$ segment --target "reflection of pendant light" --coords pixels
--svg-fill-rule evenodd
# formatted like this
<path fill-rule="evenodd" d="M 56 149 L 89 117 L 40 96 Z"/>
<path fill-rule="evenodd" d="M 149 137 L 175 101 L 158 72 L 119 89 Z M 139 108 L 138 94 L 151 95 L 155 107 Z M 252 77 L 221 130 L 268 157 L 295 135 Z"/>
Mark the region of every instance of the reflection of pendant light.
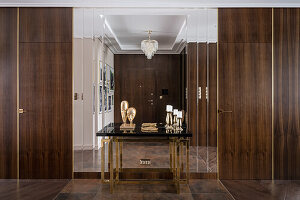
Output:
<path fill-rule="evenodd" d="M 145 54 L 147 58 L 147 59 L 151 59 L 154 54 L 158 49 L 158 42 L 155 40 L 151 40 L 150 37 L 152 31 L 150 30 L 148 31 L 149 37 L 148 35 L 148 40 L 143 40 L 141 43 L 141 49 Z"/>

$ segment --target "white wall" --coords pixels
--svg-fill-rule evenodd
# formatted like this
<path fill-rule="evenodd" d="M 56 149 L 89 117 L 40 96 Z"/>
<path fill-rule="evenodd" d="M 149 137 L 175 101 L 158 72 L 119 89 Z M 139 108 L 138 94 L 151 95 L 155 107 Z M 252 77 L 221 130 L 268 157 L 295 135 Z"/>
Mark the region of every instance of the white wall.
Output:
<path fill-rule="evenodd" d="M 99 94 L 98 87 L 98 72 L 99 68 L 98 66 L 99 60 L 103 60 L 102 44 L 98 38 L 101 34 L 102 36 L 104 19 L 101 15 L 101 10 L 90 8 L 73 8 L 73 14 L 74 18 L 73 23 L 73 64 L 74 68 L 73 73 L 74 81 L 73 85 L 74 89 L 74 93 L 78 93 L 78 99 L 74 101 L 74 142 L 73 140 L 74 149 L 91 149 L 100 147 L 100 141 L 98 137 L 95 136 L 96 132 L 102 128 L 102 117 L 105 117 L 105 126 L 113 121 L 113 106 L 110 112 L 105 112 L 104 115 L 98 113 L 99 106 L 98 101 Z M 112 67 L 114 58 L 111 51 L 106 49 L 106 54 L 105 58 L 106 62 Z M 83 99 L 80 98 L 83 93 Z"/>

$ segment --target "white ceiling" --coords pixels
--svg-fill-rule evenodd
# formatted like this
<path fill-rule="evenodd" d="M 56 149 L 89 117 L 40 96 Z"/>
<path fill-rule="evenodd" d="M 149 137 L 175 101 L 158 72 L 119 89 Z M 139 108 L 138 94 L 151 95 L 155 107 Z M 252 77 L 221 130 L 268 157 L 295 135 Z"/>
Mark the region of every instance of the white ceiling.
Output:
<path fill-rule="evenodd" d="M 300 7 L 300 0 L 125 0 L 127 1 L 121 0 L 0 0 L 0 6 L 41 6 L 78 7 L 104 7 L 109 8 L 116 7 L 120 8 L 129 7 L 149 7 L 180 8 L 203 7 L 265 7 Z"/>
<path fill-rule="evenodd" d="M 124 12 L 118 12 L 114 9 L 110 10 L 109 15 L 104 15 L 103 9 L 95 8 L 74 8 L 73 13 L 73 38 L 96 38 L 105 35 L 106 37 L 106 43 L 111 50 L 116 54 L 133 54 L 142 53 L 140 46 L 141 41 L 148 38 L 147 30 L 152 30 L 151 38 L 157 40 L 159 44 L 159 48 L 157 53 L 174 53 L 176 54 L 181 52 L 187 42 L 217 42 L 217 9 L 179 9 L 169 12 L 168 9 L 149 9 L 142 12 L 139 10 L 132 10 L 128 13 L 126 8 Z"/>
<path fill-rule="evenodd" d="M 117 41 L 119 46 L 120 46 L 121 50 L 140 50 L 141 41 L 148 38 L 147 30 L 153 31 L 151 35 L 151 39 L 157 40 L 159 44 L 159 50 L 172 50 L 176 44 L 180 43 L 183 38 L 176 38 L 180 35 L 181 31 L 185 31 L 184 27 L 186 23 L 186 16 L 182 15 L 154 15 L 156 16 L 144 15 L 139 16 L 133 15 L 116 15 L 112 16 L 106 16 L 106 23 L 114 34 L 113 35 Z M 113 36 L 109 32 L 108 35 Z"/>

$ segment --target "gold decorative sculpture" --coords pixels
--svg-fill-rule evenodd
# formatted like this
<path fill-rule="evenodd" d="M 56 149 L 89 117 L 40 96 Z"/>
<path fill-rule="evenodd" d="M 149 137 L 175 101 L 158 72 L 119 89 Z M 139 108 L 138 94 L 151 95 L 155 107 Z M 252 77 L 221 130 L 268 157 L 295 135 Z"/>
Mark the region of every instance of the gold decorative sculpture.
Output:
<path fill-rule="evenodd" d="M 128 109 L 127 112 L 127 117 L 130 122 L 130 126 L 133 127 L 135 127 L 135 124 L 132 123 L 136 115 L 136 109 L 132 107 Z"/>
<path fill-rule="evenodd" d="M 132 123 L 132 122 L 135 117 L 136 113 L 136 109 L 134 108 L 129 108 L 129 105 L 127 101 L 122 101 L 121 104 L 121 115 L 123 123 L 120 127 L 120 130 L 122 130 L 126 132 L 127 130 L 131 131 L 135 129 L 135 124 Z M 130 122 L 130 124 L 127 124 L 127 117 Z"/>
<path fill-rule="evenodd" d="M 127 117 L 127 111 L 129 107 L 129 105 L 127 101 L 122 101 L 121 104 L 121 114 L 122 120 L 124 125 L 126 125 Z"/>

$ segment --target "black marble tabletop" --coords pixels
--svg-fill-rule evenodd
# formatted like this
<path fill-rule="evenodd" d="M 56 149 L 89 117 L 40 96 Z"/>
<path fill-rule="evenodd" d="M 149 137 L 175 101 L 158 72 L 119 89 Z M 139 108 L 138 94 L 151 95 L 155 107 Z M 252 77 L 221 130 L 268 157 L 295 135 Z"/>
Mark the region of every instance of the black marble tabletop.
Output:
<path fill-rule="evenodd" d="M 141 130 L 141 126 L 139 126 L 137 125 L 133 131 L 126 131 L 120 130 L 121 123 L 110 123 L 110 124 L 106 126 L 102 129 L 96 133 L 96 136 L 135 136 L 133 137 L 141 136 L 145 136 L 150 137 L 148 136 L 160 137 L 164 136 L 171 137 L 192 137 L 192 133 L 187 130 L 185 126 L 183 127 L 183 131 L 179 132 L 175 132 L 171 131 L 172 132 L 167 132 L 164 126 L 164 124 L 160 123 L 157 124 L 158 131 L 156 132 L 142 132 Z"/>

